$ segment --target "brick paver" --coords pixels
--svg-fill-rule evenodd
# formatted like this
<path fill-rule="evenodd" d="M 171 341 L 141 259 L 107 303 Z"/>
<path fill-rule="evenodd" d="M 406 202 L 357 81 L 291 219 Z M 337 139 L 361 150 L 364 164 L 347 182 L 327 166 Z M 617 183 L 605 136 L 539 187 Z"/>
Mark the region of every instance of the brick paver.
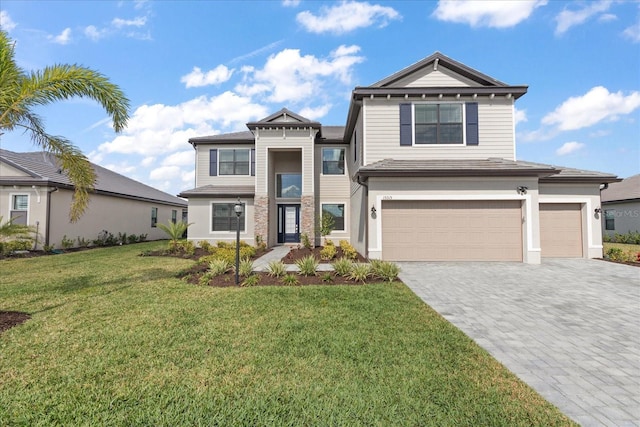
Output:
<path fill-rule="evenodd" d="M 640 268 L 595 260 L 573 259 L 545 259 L 541 265 L 513 263 L 399 263 L 402 269 L 400 277 L 418 296 L 473 339 L 508 368 L 571 418 L 586 427 L 603 425 L 640 426 Z"/>

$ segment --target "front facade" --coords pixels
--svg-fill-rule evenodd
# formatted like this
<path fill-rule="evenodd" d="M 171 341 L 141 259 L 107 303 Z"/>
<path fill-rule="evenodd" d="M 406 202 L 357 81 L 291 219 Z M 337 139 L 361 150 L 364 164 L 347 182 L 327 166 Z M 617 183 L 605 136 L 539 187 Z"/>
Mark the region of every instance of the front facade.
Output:
<path fill-rule="evenodd" d="M 180 221 L 185 217 L 187 205 L 185 201 L 93 164 L 97 179 L 95 190 L 90 196 L 88 208 L 80 219 L 74 223 L 69 222 L 69 210 L 72 200 L 74 188 L 67 176 L 62 173 L 54 155 L 45 152 L 17 153 L 0 149 L 0 216 L 5 221 L 11 218 L 16 223 L 33 226 L 37 231 L 38 238 L 35 249 L 41 249 L 46 245 L 58 248 L 62 246 L 63 239 L 73 240 L 73 246 L 78 246 L 79 240 L 92 241 L 105 229 L 116 237 L 119 233 L 146 235 L 147 240 L 163 239 L 168 237 L 156 224 Z"/>
<path fill-rule="evenodd" d="M 247 124 L 249 131 L 190 139 L 196 151 L 196 188 L 181 194 L 188 198 L 191 218 L 190 240 L 235 240 L 236 224 L 232 208 L 238 197 L 245 207 L 240 223 L 242 239 L 254 244 L 257 237 L 270 245 L 300 242 L 302 234 L 319 245 L 319 219 L 323 212 L 333 215 L 335 226 L 329 237 L 335 240 L 347 240 L 366 257 L 397 261 L 422 260 L 491 260 L 539 263 L 543 257 L 602 257 L 600 222 L 594 211 L 600 204 L 599 185 L 618 180 L 613 175 L 518 161 L 515 155 L 514 101 L 527 92 L 526 86 L 510 86 L 437 53 L 371 86 L 354 88 L 345 127 L 324 126 L 284 109 L 260 121 Z"/>
<path fill-rule="evenodd" d="M 617 234 L 623 235 L 629 233 L 640 232 L 640 173 L 639 174 L 626 178 L 620 182 L 612 183 L 601 191 L 602 213 L 603 217 L 602 224 L 603 233 L 609 237 L 613 237 Z"/>

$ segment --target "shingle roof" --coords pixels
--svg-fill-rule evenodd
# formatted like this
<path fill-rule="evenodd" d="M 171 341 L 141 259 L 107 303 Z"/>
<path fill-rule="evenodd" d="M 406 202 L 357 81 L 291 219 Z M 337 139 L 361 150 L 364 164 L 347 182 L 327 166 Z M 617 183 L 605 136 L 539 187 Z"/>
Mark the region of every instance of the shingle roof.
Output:
<path fill-rule="evenodd" d="M 628 200 L 640 199 L 640 174 L 637 174 L 630 177 L 626 178 L 620 182 L 610 184 L 609 187 L 601 192 L 601 202 L 608 202 Z"/>
<path fill-rule="evenodd" d="M 243 131 L 238 132 L 189 138 L 189 143 L 196 145 L 202 143 L 208 143 L 223 144 L 227 143 L 232 144 L 239 144 L 244 143 L 251 144 L 255 144 L 255 135 L 250 131 Z M 344 126 L 320 126 L 320 136 L 316 142 L 333 142 L 340 143 L 344 142 Z"/>
<path fill-rule="evenodd" d="M 524 176 L 547 176 L 558 172 L 558 170 L 548 165 L 529 164 L 529 163 L 496 158 L 488 159 L 449 159 L 439 160 L 435 159 L 425 160 L 418 159 L 412 160 L 385 159 L 366 166 L 359 169 L 358 174 L 364 177 L 373 176 L 487 176 L 511 176 L 515 175 Z"/>
<path fill-rule="evenodd" d="M 72 189 L 73 185 L 66 174 L 62 173 L 55 155 L 47 152 L 38 152 L 18 153 L 6 150 L 0 148 L 0 160 L 21 170 L 29 174 L 29 177 L 14 177 L 4 176 L 0 177 L 0 182 L 9 184 L 18 183 L 22 184 L 64 186 Z M 95 187 L 96 193 L 108 194 L 118 196 L 124 196 L 137 199 L 152 201 L 164 204 L 186 207 L 188 202 L 181 199 L 92 163 L 97 177 Z"/>
<path fill-rule="evenodd" d="M 520 163 L 524 163 L 532 165 L 552 167 L 560 171 L 547 177 L 541 178 L 541 182 L 586 182 L 609 183 L 620 181 L 620 180 L 616 175 L 604 172 L 586 170 L 554 165 L 548 165 L 531 162 L 520 161 Z"/>
<path fill-rule="evenodd" d="M 253 197 L 255 194 L 255 187 L 251 185 L 233 186 L 221 186 L 208 185 L 181 192 L 179 196 L 187 198 L 207 197 L 211 196 L 230 197 L 244 197 L 248 196 Z"/>

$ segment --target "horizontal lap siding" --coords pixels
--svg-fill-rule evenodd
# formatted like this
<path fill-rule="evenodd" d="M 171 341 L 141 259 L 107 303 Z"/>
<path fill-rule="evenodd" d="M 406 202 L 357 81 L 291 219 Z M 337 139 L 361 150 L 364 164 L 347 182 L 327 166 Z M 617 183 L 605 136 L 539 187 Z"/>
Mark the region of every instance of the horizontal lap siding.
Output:
<path fill-rule="evenodd" d="M 479 145 L 466 147 L 462 146 L 434 146 L 400 147 L 399 136 L 399 100 L 375 100 L 365 99 L 366 163 L 369 164 L 386 158 L 403 159 L 442 159 L 461 158 L 470 159 L 495 157 L 499 158 L 514 159 L 513 124 L 513 108 L 510 100 L 494 99 L 490 104 L 486 101 L 479 100 L 478 116 L 479 124 Z"/>
<path fill-rule="evenodd" d="M 395 87 L 466 87 L 478 85 L 478 84 L 459 75 L 457 75 L 445 69 L 438 70 L 428 69 L 423 69 L 404 79 L 400 80 L 392 85 Z"/>
<path fill-rule="evenodd" d="M 209 153 L 211 149 L 250 149 L 254 146 L 244 145 L 231 145 L 227 144 L 223 145 L 204 145 L 204 144 L 197 147 L 196 157 L 197 166 L 196 187 L 208 185 L 255 185 L 255 176 L 246 175 L 242 176 L 224 175 L 220 176 L 210 176 L 209 174 L 210 154 Z M 218 154 L 218 161 L 220 157 Z"/>

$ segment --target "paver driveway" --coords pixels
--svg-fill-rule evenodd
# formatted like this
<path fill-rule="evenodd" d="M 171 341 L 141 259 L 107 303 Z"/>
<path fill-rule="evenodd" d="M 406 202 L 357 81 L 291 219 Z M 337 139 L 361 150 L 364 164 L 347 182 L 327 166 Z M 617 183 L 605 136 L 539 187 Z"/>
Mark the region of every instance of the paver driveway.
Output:
<path fill-rule="evenodd" d="M 610 263 L 599 260 L 569 259 L 545 259 L 541 265 L 513 263 L 399 263 L 402 269 L 400 278 L 423 300 L 473 339 L 507 367 L 570 417 L 584 426 L 608 425 L 625 426 L 640 426 L 640 268 Z"/>

